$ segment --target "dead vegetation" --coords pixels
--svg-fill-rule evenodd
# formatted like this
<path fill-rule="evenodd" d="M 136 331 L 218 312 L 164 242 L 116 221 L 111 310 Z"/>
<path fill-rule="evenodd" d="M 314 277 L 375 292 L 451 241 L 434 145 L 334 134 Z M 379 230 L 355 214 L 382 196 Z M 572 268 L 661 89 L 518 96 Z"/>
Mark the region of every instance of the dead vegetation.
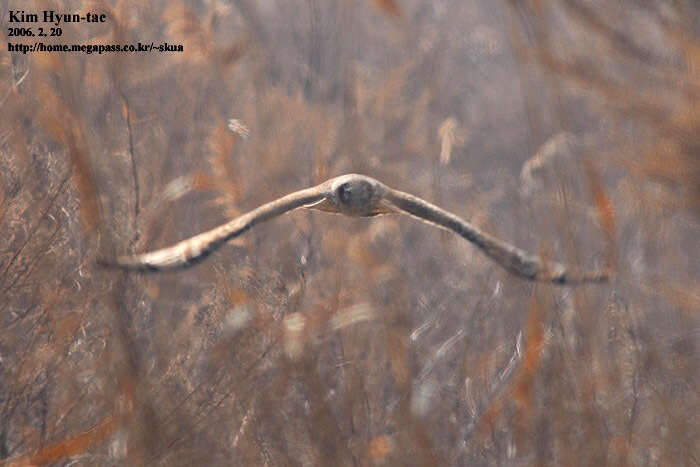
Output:
<path fill-rule="evenodd" d="M 164 42 L 185 45 L 182 54 L 20 54 L 7 52 L 8 10 L 20 8 L 14 0 L 0 1 L 0 232 L 0 464 L 9 465 L 697 465 L 700 461 L 698 358 L 700 293 L 698 251 L 700 194 L 700 9 L 691 1 L 607 2 L 570 0 L 481 2 L 366 1 L 52 2 L 55 11 L 101 10 L 111 18 L 104 25 L 65 25 L 62 40 L 69 43 Z M 173 243 L 278 196 L 344 172 L 361 172 L 422 196 L 531 251 L 572 264 L 608 264 L 618 271 L 612 284 L 563 289 L 527 283 L 506 274 L 463 241 L 403 218 L 356 220 L 300 211 L 250 231 L 194 270 L 164 275 L 127 274 L 95 268 L 97 255 L 142 251 Z M 546 143 L 560 134 L 573 135 L 565 157 L 551 156 L 528 173 L 532 184 L 523 197 L 520 172 Z M 46 2 L 21 2 L 24 11 L 46 10 Z"/>

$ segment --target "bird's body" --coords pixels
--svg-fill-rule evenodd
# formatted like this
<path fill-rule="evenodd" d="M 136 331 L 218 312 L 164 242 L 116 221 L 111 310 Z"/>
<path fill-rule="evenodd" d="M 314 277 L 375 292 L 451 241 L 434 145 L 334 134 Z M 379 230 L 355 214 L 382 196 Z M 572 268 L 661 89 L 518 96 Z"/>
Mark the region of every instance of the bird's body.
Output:
<path fill-rule="evenodd" d="M 488 256 L 511 273 L 529 280 L 547 281 L 560 284 L 572 284 L 584 282 L 601 282 L 608 279 L 607 271 L 582 273 L 570 271 L 558 263 L 544 263 L 537 258 L 516 247 L 487 234 L 463 219 L 413 195 L 392 189 L 375 179 L 364 175 L 348 174 L 331 179 L 317 186 L 295 192 L 264 205 L 225 224 L 164 249 L 133 256 L 122 256 L 113 261 L 104 261 L 103 264 L 124 269 L 147 270 L 155 271 L 185 268 L 204 259 L 214 250 L 227 241 L 242 234 L 258 224 L 300 207 L 356 217 L 371 217 L 384 214 L 401 213 L 407 214 L 422 221 L 456 233 L 475 245 Z"/>

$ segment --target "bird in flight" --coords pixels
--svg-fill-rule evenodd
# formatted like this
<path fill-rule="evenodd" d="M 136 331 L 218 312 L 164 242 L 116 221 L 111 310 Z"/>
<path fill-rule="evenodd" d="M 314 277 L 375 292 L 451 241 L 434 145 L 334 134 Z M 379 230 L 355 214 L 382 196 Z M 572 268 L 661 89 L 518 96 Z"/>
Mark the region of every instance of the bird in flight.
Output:
<path fill-rule="evenodd" d="M 222 225 L 165 248 L 132 256 L 120 256 L 113 260 L 100 260 L 101 265 L 128 270 L 157 271 L 184 269 L 204 259 L 226 242 L 244 233 L 258 224 L 299 208 L 311 209 L 357 217 L 371 217 L 387 214 L 406 214 L 429 224 L 454 232 L 473 244 L 487 256 L 512 274 L 528 280 L 551 282 L 557 284 L 572 284 L 608 281 L 609 271 L 595 271 L 587 272 L 570 270 L 558 263 L 545 262 L 512 245 L 482 231 L 467 221 L 420 198 L 391 188 L 371 177 L 355 174 L 349 174 L 333 178 L 317 186 L 297 191 L 265 204 Z"/>

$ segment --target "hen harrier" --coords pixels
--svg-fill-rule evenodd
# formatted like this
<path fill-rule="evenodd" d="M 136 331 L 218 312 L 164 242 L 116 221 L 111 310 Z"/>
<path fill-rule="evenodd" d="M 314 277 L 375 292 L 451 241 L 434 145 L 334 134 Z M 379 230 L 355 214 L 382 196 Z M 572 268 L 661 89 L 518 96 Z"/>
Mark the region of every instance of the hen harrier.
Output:
<path fill-rule="evenodd" d="M 546 263 L 518 248 L 485 233 L 465 220 L 413 195 L 395 190 L 370 177 L 356 174 L 349 174 L 334 178 L 314 187 L 295 192 L 263 205 L 220 226 L 180 242 L 170 247 L 134 256 L 121 256 L 112 261 L 101 261 L 103 265 L 130 270 L 143 270 L 158 271 L 185 268 L 202 260 L 224 243 L 242 234 L 254 226 L 300 207 L 357 217 L 371 217 L 385 214 L 404 213 L 425 222 L 456 233 L 472 243 L 489 257 L 512 274 L 532 281 L 545 281 L 561 284 L 572 284 L 586 282 L 602 282 L 608 279 L 608 271 L 588 272 L 576 272 L 567 270 L 562 264 Z"/>

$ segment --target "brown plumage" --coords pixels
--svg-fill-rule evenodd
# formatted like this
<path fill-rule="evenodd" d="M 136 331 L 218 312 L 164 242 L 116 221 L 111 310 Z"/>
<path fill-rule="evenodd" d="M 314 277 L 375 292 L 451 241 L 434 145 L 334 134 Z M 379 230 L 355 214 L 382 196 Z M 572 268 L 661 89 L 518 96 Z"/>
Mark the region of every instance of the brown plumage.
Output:
<path fill-rule="evenodd" d="M 401 213 L 407 214 L 422 221 L 456 233 L 472 243 L 489 257 L 512 274 L 528 280 L 553 282 L 559 284 L 575 284 L 585 282 L 602 282 L 608 280 L 608 271 L 579 272 L 567 270 L 563 265 L 556 263 L 546 263 L 518 248 L 483 232 L 465 220 L 415 196 L 393 189 L 370 177 L 354 174 L 348 174 L 331 179 L 317 186 L 295 192 L 263 205 L 220 226 L 180 242 L 172 246 L 151 252 L 132 256 L 121 256 L 112 261 L 100 261 L 105 266 L 131 270 L 147 270 L 156 271 L 185 268 L 204 259 L 214 250 L 229 240 L 238 236 L 260 223 L 301 207 L 357 217 L 371 217 L 384 214 Z"/>

